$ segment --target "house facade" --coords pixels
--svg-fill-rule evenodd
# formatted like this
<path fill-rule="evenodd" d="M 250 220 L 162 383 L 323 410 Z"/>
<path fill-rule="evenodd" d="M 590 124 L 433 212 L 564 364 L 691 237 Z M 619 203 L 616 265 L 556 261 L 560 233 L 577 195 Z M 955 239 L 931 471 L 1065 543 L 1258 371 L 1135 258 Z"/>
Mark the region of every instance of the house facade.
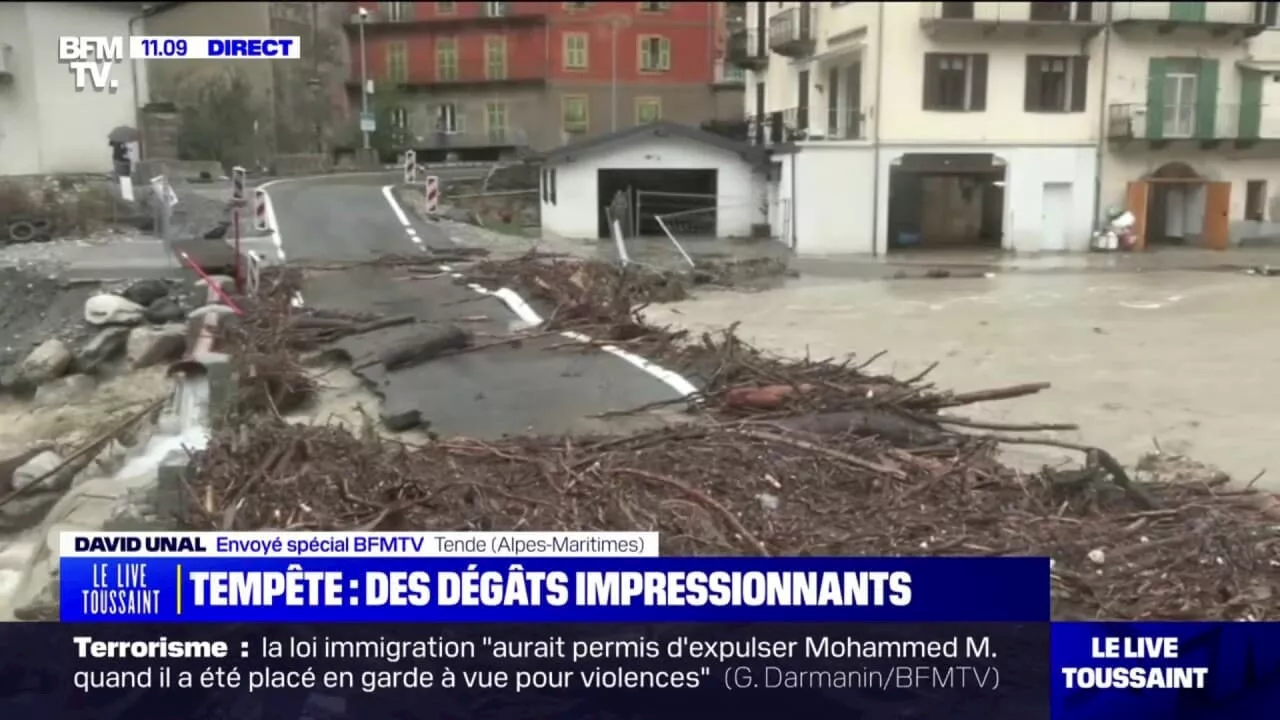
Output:
<path fill-rule="evenodd" d="M 1257 216 L 1268 156 L 1266 99 L 1275 3 L 1221 2 L 912 2 L 902 3 L 748 3 L 745 27 L 728 41 L 727 56 L 748 72 L 746 105 L 755 142 L 773 145 L 778 162 L 776 194 L 795 208 L 790 241 L 802 253 L 878 253 L 917 248 L 986 248 L 1028 252 L 1082 251 L 1103 207 L 1128 207 L 1140 216 L 1146 239 L 1222 248 L 1260 230 L 1245 209 Z"/>
<path fill-rule="evenodd" d="M 76 90 L 69 67 L 58 60 L 58 37 L 69 35 L 127 37 L 131 18 L 141 13 L 141 3 L 16 2 L 0 4 L 0 175 L 18 175 L 109 172 L 113 165 L 106 135 L 117 126 L 135 126 L 136 76 L 125 63 L 116 66 L 110 78 L 118 83 L 114 91 Z"/>
<path fill-rule="evenodd" d="M 723 3 L 614 2 L 384 2 L 356 4 L 348 29 L 351 40 L 353 104 L 359 104 L 363 63 L 373 87 L 373 102 L 393 105 L 386 118 L 423 157 L 452 153 L 467 155 L 502 153 L 521 147 L 542 149 L 647 122 L 667 120 L 694 125 L 717 118 L 742 118 L 742 72 L 719 58 L 725 32 L 725 12 Z"/>

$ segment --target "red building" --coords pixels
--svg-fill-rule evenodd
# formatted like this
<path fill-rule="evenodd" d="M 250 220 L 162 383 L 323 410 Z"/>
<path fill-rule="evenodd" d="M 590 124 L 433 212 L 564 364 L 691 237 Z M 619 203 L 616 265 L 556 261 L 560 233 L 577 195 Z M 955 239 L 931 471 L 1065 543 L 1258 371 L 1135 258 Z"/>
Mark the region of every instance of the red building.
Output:
<path fill-rule="evenodd" d="M 375 90 L 369 99 L 374 113 L 393 134 L 396 147 L 411 146 L 428 156 L 456 153 L 461 157 L 495 156 L 516 147 L 549 148 L 584 135 L 602 133 L 660 119 L 696 125 L 709 120 L 742 117 L 742 75 L 722 71 L 725 3 L 707 2 L 356 2 L 348 29 L 351 37 L 354 101 L 358 107 L 362 63 Z"/>

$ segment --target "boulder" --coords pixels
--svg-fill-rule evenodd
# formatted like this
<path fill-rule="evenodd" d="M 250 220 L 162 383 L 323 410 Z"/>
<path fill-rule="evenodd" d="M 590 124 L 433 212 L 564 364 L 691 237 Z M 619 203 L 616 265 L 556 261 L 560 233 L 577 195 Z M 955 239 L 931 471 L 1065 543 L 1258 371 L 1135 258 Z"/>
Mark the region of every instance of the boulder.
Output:
<path fill-rule="evenodd" d="M 91 373 L 96 371 L 104 364 L 114 360 L 123 354 L 129 336 L 129 328 L 116 326 L 103 328 L 81 348 L 76 357 L 76 367 L 80 373 Z"/>
<path fill-rule="evenodd" d="M 139 369 L 180 359 L 186 351 L 185 328 L 180 325 L 168 325 L 160 327 L 137 327 L 130 332 L 126 348 L 126 358 L 132 368 Z"/>
<path fill-rule="evenodd" d="M 46 450 L 33 457 L 14 471 L 12 483 L 15 490 L 25 489 L 38 482 L 41 489 L 54 489 L 54 485 L 57 479 L 57 474 L 53 472 L 63 463 L 63 458 L 55 452 Z"/>
<path fill-rule="evenodd" d="M 137 325 L 143 321 L 144 307 L 132 301 L 118 295 L 106 294 L 101 294 L 90 297 L 86 302 L 84 308 L 84 317 L 86 322 L 92 325 Z"/>
<path fill-rule="evenodd" d="M 144 319 L 148 322 L 154 324 L 164 324 L 182 321 L 186 317 L 186 312 L 176 300 L 170 297 L 164 297 L 156 300 L 144 310 Z"/>
<path fill-rule="evenodd" d="M 73 356 L 70 350 L 62 340 L 55 338 L 51 338 L 38 346 L 23 360 L 19 367 L 19 374 L 25 381 L 37 384 L 58 378 L 65 374 L 72 362 Z"/>
<path fill-rule="evenodd" d="M 135 281 L 120 293 L 121 297 L 143 306 L 148 306 L 169 294 L 170 288 L 166 280 L 153 278 Z"/>
<path fill-rule="evenodd" d="M 17 469 L 23 466 L 37 456 L 51 449 L 53 444 L 47 442 L 41 442 L 20 452 L 0 448 L 0 491 L 7 493 L 13 489 L 13 476 Z"/>
<path fill-rule="evenodd" d="M 39 386 L 35 393 L 33 401 L 35 405 L 46 407 L 60 407 L 73 404 L 92 393 L 97 388 L 97 382 L 92 376 L 81 374 L 66 376 Z"/>

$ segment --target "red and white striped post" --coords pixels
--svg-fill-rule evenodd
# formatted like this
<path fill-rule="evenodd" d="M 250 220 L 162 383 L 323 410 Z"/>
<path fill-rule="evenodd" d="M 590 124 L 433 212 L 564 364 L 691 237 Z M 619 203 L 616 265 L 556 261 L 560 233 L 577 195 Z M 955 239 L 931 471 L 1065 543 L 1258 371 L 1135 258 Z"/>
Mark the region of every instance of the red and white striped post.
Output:
<path fill-rule="evenodd" d="M 265 191 L 261 189 L 254 189 L 254 215 L 255 229 L 259 231 L 271 231 L 269 220 L 267 214 L 267 200 Z"/>
<path fill-rule="evenodd" d="M 439 181 L 437 176 L 425 176 L 424 206 L 424 212 L 433 215 L 438 213 L 439 207 Z"/>
<path fill-rule="evenodd" d="M 416 152 L 413 150 L 408 150 L 404 152 L 403 161 L 404 180 L 405 184 L 413 184 L 416 180 L 417 165 L 416 158 Z"/>

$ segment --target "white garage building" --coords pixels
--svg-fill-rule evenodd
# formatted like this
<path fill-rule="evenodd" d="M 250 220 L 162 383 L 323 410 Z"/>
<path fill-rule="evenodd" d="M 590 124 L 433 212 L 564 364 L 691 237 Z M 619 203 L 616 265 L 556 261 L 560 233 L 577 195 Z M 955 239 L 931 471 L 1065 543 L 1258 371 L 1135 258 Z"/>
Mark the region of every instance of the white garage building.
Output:
<path fill-rule="evenodd" d="M 629 236 L 663 234 L 654 217 L 662 217 L 681 234 L 726 237 L 746 237 L 768 231 L 768 157 L 767 150 L 695 128 L 661 121 L 571 143 L 534 159 L 541 164 L 541 220 L 543 232 L 574 239 L 609 237 L 606 208 L 622 194 L 630 219 L 626 232 Z"/>

